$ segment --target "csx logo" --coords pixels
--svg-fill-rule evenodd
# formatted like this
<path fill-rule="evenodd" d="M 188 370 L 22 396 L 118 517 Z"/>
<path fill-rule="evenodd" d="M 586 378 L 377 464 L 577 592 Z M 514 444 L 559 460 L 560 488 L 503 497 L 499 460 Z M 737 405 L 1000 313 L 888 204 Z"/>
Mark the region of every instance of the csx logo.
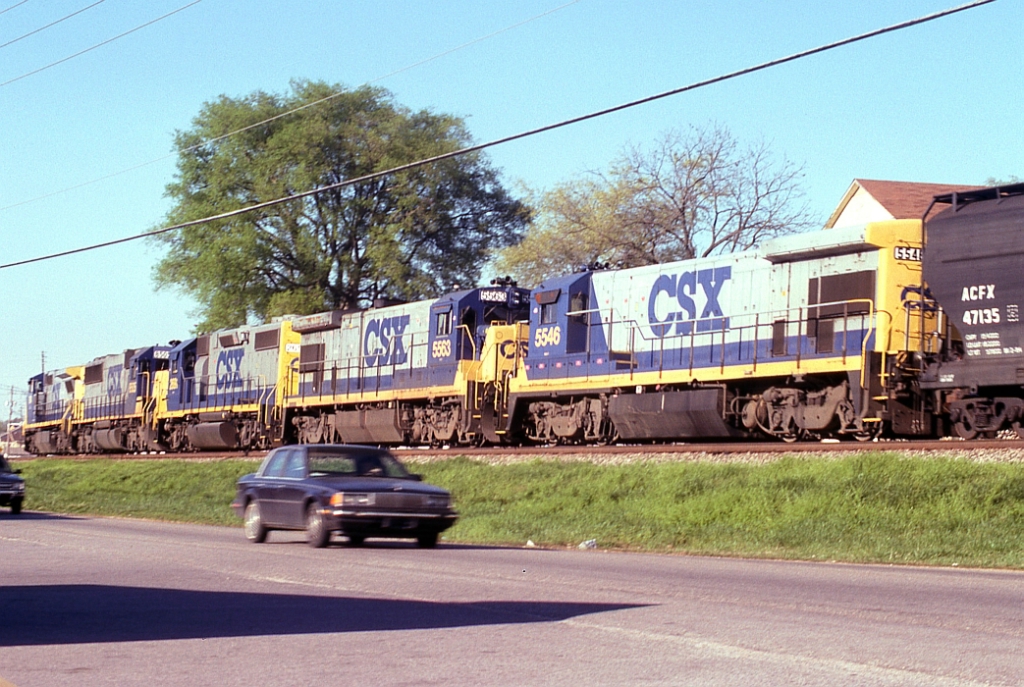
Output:
<path fill-rule="evenodd" d="M 728 318 L 724 318 L 719 299 L 723 285 L 731 278 L 731 266 L 717 268 L 686 272 L 676 275 L 660 275 L 653 285 L 648 302 L 648 315 L 653 334 L 659 337 L 665 337 L 671 333 L 673 323 L 675 323 L 674 334 L 679 335 L 692 334 L 695 319 L 697 332 L 717 330 L 728 326 Z M 697 312 L 698 285 L 703 295 L 703 305 L 698 319 Z M 658 317 L 660 303 L 660 312 L 668 311 L 664 317 Z"/>
<path fill-rule="evenodd" d="M 121 377 L 123 369 L 123 365 L 116 365 L 108 368 L 107 373 L 107 386 L 106 384 L 108 398 L 112 398 L 119 397 L 122 393 L 122 381 Z"/>
<path fill-rule="evenodd" d="M 241 348 L 221 350 L 215 367 L 216 383 L 216 389 L 221 390 L 239 387 L 243 385 L 241 365 L 245 350 Z"/>
<path fill-rule="evenodd" d="M 366 366 L 402 365 L 406 362 L 408 357 L 402 338 L 405 328 L 409 325 L 410 318 L 409 314 L 387 318 L 372 320 L 367 324 L 364 335 L 363 347 Z"/>
<path fill-rule="evenodd" d="M 523 341 L 509 340 L 504 340 L 499 345 L 499 352 L 500 356 L 506 359 L 513 359 L 517 356 L 526 357 L 528 348 L 527 342 Z"/>

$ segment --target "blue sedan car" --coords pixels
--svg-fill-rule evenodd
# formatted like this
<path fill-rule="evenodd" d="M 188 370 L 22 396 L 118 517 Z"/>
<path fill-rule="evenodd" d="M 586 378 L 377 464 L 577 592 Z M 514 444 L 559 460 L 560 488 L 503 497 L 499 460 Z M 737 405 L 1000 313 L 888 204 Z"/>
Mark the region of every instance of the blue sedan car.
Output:
<path fill-rule="evenodd" d="M 439 534 L 456 522 L 457 512 L 452 508 L 451 495 L 446 490 L 422 482 L 419 475 L 411 474 L 388 450 L 358 445 L 296 445 L 277 448 L 269 453 L 256 473 L 246 475 L 237 482 L 237 495 L 231 506 L 243 520 L 246 537 L 254 543 L 264 542 L 270 530 L 304 530 L 309 546 L 325 547 L 334 531 L 346 536 L 351 545 L 361 545 L 367 537 L 406 538 L 415 539 L 420 547 L 435 547 Z"/>
<path fill-rule="evenodd" d="M 24 479 L 17 474 L 21 471 L 13 469 L 8 461 L 0 454 L 0 506 L 10 507 L 12 515 L 21 513 L 25 492 Z"/>

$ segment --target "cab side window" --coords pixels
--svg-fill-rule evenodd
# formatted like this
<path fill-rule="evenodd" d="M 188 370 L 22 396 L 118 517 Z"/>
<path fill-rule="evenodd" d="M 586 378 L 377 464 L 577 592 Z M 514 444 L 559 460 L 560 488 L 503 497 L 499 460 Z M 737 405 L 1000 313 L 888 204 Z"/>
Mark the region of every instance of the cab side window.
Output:
<path fill-rule="evenodd" d="M 436 313 L 436 321 L 435 332 L 436 336 L 450 336 L 452 328 L 451 310 Z"/>

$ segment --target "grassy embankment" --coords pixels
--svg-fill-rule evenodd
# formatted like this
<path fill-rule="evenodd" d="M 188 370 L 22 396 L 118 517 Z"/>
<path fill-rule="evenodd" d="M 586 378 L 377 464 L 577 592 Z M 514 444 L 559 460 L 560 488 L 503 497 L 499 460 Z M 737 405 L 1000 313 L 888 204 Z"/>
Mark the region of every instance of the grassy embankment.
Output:
<path fill-rule="evenodd" d="M 529 538 L 540 546 L 572 546 L 593 537 L 601 548 L 849 561 L 949 564 L 1024 568 L 1024 463 L 976 463 L 962 460 L 906 458 L 884 453 L 870 453 L 834 460 L 788 458 L 767 464 L 643 463 L 608 466 L 589 463 L 537 461 L 511 465 L 488 465 L 463 458 L 411 465 L 427 480 L 453 490 L 462 518 L 447 534 L 446 541 L 523 545 Z M 64 461 L 48 459 L 20 463 L 28 484 L 27 508 L 66 513 L 87 513 L 217 524 L 240 524 L 229 509 L 237 477 L 256 468 L 253 461 L 184 462 L 174 461 Z"/>

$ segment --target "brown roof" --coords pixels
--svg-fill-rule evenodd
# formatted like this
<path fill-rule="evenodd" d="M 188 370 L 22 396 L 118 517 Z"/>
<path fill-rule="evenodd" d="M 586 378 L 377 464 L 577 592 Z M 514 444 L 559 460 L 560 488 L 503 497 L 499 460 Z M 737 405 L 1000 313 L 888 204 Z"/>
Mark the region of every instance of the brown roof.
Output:
<path fill-rule="evenodd" d="M 975 186 L 874 180 L 855 179 L 855 183 L 864 189 L 896 219 L 920 219 L 928 208 L 935 195 L 953 192 L 978 189 L 983 187 Z"/>

